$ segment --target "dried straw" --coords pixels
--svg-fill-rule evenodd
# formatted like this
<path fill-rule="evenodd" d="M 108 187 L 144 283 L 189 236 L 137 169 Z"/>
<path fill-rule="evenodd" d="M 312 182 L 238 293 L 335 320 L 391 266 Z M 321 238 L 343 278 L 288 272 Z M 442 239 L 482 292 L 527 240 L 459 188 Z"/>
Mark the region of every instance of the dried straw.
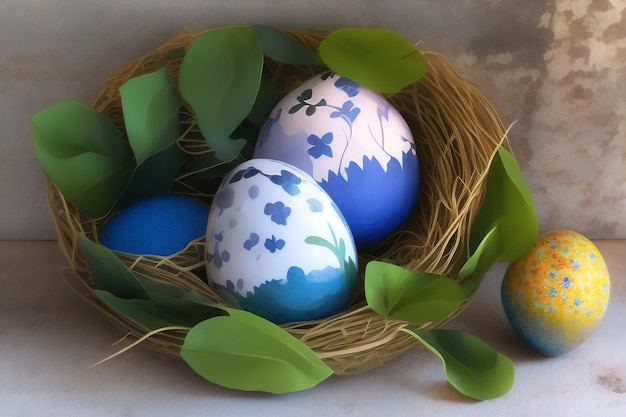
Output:
<path fill-rule="evenodd" d="M 505 139 L 505 130 L 494 108 L 477 87 L 462 76 L 442 55 L 432 52 L 424 52 L 430 68 L 423 79 L 388 99 L 404 116 L 412 130 L 419 158 L 422 179 L 417 206 L 411 218 L 401 231 L 368 253 L 359 254 L 361 266 L 371 259 L 387 260 L 412 270 L 443 274 L 454 278 L 468 257 L 469 229 L 483 198 L 488 168 L 497 149 Z M 352 306 L 338 315 L 321 320 L 287 324 L 282 327 L 307 345 L 338 374 L 356 374 L 375 368 L 417 344 L 416 340 L 401 330 L 407 323 L 383 318 L 369 309 L 361 293 Z M 60 247 L 69 264 L 65 276 L 68 283 L 79 295 L 98 309 L 135 341 L 144 337 L 148 330 L 103 304 L 94 294 L 94 284 L 78 241 L 80 232 L 97 241 L 97 228 L 107 219 L 89 220 L 66 200 L 52 183 L 48 182 L 47 195 Z M 141 256 L 119 253 L 122 260 L 137 274 L 146 280 L 181 291 L 194 290 L 215 302 L 223 302 L 204 282 L 205 241 L 201 239 L 193 242 L 182 252 L 171 257 Z M 182 54 L 198 34 L 190 33 L 175 37 L 154 51 L 119 67 L 105 79 L 92 107 L 104 114 L 123 130 L 123 119 L 118 88 L 130 78 L 165 66 L 177 84 Z M 285 66 L 269 60 L 267 64 L 279 89 L 285 93 L 322 69 L 310 66 Z M 185 109 L 182 118 L 183 132 L 178 143 L 187 152 L 197 154 L 212 152 L 201 136 L 192 113 Z M 185 330 L 173 329 L 152 334 L 143 345 L 177 358 L 185 335 Z M 186 176 L 177 179 L 177 191 L 210 201 L 212 196 L 187 181 Z M 317 48 L 325 34 L 315 32 L 284 30 L 306 45 Z M 424 328 L 442 327 L 464 309 L 465 305 L 441 322 L 424 324 Z"/>

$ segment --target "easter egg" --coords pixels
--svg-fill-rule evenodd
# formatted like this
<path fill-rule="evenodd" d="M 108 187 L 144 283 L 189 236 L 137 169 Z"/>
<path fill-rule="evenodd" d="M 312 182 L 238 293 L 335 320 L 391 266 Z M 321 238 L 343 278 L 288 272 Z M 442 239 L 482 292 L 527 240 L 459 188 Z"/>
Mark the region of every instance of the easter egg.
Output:
<path fill-rule="evenodd" d="M 420 179 L 418 159 L 411 130 L 399 112 L 381 95 L 347 78 L 329 73 L 325 73 L 314 77 L 286 95 L 276 106 L 261 131 L 254 150 L 254 157 L 277 159 L 298 167 L 314 178 L 337 204 L 348 222 L 358 247 L 367 247 L 379 242 L 396 231 L 406 222 L 416 203 Z"/>
<path fill-rule="evenodd" d="M 214 289 L 226 300 L 239 307 L 279 324 L 323 318 L 339 312 L 349 305 L 355 294 L 358 280 L 356 247 L 350 230 L 341 213 L 325 191 L 306 173 L 284 162 L 266 159 L 253 159 L 239 165 L 224 178 L 215 195 L 210 211 L 207 229 L 207 276 Z"/>
<path fill-rule="evenodd" d="M 126 208 L 112 217 L 98 232 L 98 239 L 101 244 L 111 249 L 134 254 L 168 256 L 181 251 L 192 241 L 205 235 L 208 215 L 208 207 L 200 201 L 190 197 L 179 195 L 165 195 L 140 201 Z"/>
<path fill-rule="evenodd" d="M 557 230 L 541 235 L 530 250 L 522 257 L 510 264 L 505 274 L 501 289 L 502 304 L 511 327 L 525 343 L 535 350 L 547 356 L 555 356 L 565 353 L 582 343 L 601 319 L 608 305 L 610 286 L 608 271 L 602 256 L 595 245 L 581 234 L 568 230 Z"/>

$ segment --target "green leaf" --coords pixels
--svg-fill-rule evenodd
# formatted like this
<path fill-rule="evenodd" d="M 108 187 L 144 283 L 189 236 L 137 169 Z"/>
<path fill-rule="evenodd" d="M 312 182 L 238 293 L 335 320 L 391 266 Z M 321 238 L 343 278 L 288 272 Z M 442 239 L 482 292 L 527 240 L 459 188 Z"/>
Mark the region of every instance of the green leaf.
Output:
<path fill-rule="evenodd" d="M 331 70 L 379 93 L 394 93 L 421 78 L 427 70 L 427 62 L 418 49 L 402 35 L 394 31 L 384 29 L 344 28 L 332 32 L 320 43 L 319 52 L 322 60 Z"/>
<path fill-rule="evenodd" d="M 179 111 L 183 102 L 165 68 L 162 68 L 153 72 L 144 74 L 130 79 L 120 87 L 121 102 L 128 139 L 138 164 L 142 163 L 149 158 L 174 144 L 178 138 L 180 130 Z"/>
<path fill-rule="evenodd" d="M 519 258 L 531 248 L 538 236 L 538 219 L 530 190 L 524 180 L 520 169 L 513 155 L 501 146 L 492 162 L 488 175 L 485 198 L 470 231 L 470 250 L 472 254 L 469 260 L 462 268 L 459 274 L 469 292 L 473 291 L 478 285 L 491 265 L 496 262 L 511 262 Z"/>
<path fill-rule="evenodd" d="M 252 28 L 258 37 L 265 55 L 271 59 L 282 63 L 294 65 L 321 65 L 321 62 L 315 52 L 307 48 L 293 37 L 281 31 L 271 27 L 262 25 L 253 25 Z"/>
<path fill-rule="evenodd" d="M 513 155 L 504 148 L 500 147 L 490 167 L 488 175 L 485 199 L 477 216 L 472 225 L 470 236 L 470 244 L 472 248 L 476 248 L 490 229 L 495 221 L 499 220 L 498 230 L 509 239 L 502 248 L 501 260 L 505 262 L 511 262 L 524 254 L 535 240 L 538 234 L 538 220 L 530 190 L 525 182 L 518 164 Z"/>
<path fill-rule="evenodd" d="M 168 311 L 172 314 L 181 317 L 185 322 L 172 323 L 175 325 L 188 325 L 192 326 L 211 317 L 224 316 L 228 314 L 225 309 L 210 301 L 194 291 L 188 291 L 181 297 L 174 297 L 153 292 L 149 292 L 150 299 L 162 309 Z"/>
<path fill-rule="evenodd" d="M 248 120 L 258 126 L 262 126 L 267 120 L 272 111 L 279 101 L 281 97 L 274 83 L 271 75 L 266 68 L 263 71 L 260 87 L 253 107 L 247 117 Z"/>
<path fill-rule="evenodd" d="M 497 221 L 492 228 L 487 233 L 482 241 L 476 249 L 473 254 L 466 262 L 459 273 L 460 277 L 468 276 L 473 277 L 462 284 L 466 294 L 469 296 L 477 290 L 483 278 L 491 267 L 499 258 L 501 251 L 502 243 L 499 237 L 497 228 L 499 223 Z"/>
<path fill-rule="evenodd" d="M 133 171 L 133 156 L 130 148 L 115 125 L 106 117 L 85 104 L 72 101 L 63 101 L 54 104 L 35 114 L 32 119 L 32 127 L 35 151 L 39 162 L 50 179 L 59 189 L 63 195 L 90 218 L 100 218 L 108 213 L 128 183 Z"/>
<path fill-rule="evenodd" d="M 98 289 L 108 292 L 117 297 L 124 299 L 132 299 L 147 300 L 150 298 L 146 290 L 137 278 L 127 266 L 109 249 L 104 246 L 91 241 L 86 236 L 81 234 L 79 239 L 86 257 L 87 262 L 92 275 Z"/>
<path fill-rule="evenodd" d="M 402 329 L 407 333 L 412 334 L 431 351 L 442 360 L 447 378 L 450 384 L 461 393 L 469 397 L 480 400 L 484 400 L 496 398 L 505 394 L 512 388 L 514 381 L 514 365 L 510 359 L 494 350 L 480 340 L 464 332 L 442 329 L 437 329 L 428 331 L 415 329 Z"/>
<path fill-rule="evenodd" d="M 386 318 L 391 319 L 401 320 L 416 324 L 430 323 L 443 319 L 460 307 L 466 299 L 465 293 L 460 285 L 448 277 L 422 272 L 413 272 L 396 265 L 379 261 L 371 261 L 366 265 L 365 274 L 365 293 L 368 304 L 373 311 Z"/>
<path fill-rule="evenodd" d="M 151 156 L 136 168 L 128 185 L 116 203 L 114 210 L 120 210 L 136 202 L 149 198 L 170 193 L 173 187 L 174 181 L 181 170 L 191 159 L 190 155 L 181 150 L 177 144 L 173 144 L 167 148 Z"/>
<path fill-rule="evenodd" d="M 128 299 L 117 297 L 109 292 L 101 290 L 95 290 L 96 295 L 111 308 L 129 318 L 149 330 L 155 330 L 165 327 L 174 326 L 191 327 L 200 322 L 215 316 L 227 314 L 224 310 L 214 307 L 197 303 L 182 299 L 150 293 L 150 300 Z"/>
<path fill-rule="evenodd" d="M 182 63 L 180 71 L 180 88 L 182 96 L 192 108 L 197 118 L 199 127 L 203 135 L 220 159 L 227 160 L 235 158 L 245 144 L 245 140 L 231 140 L 229 136 L 247 116 L 254 105 L 261 80 L 263 65 L 263 53 L 255 32 L 248 26 L 228 26 L 203 33 L 193 41 Z"/>
<path fill-rule="evenodd" d="M 251 313 L 239 310 L 228 309 L 230 316 L 216 317 L 199 323 L 189 331 L 180 352 L 183 359 L 199 374 L 206 379 L 221 386 L 247 391 L 260 391 L 274 393 L 285 393 L 309 389 L 332 375 L 332 370 L 305 345 L 278 326 Z"/>
<path fill-rule="evenodd" d="M 203 134 L 211 146 L 214 147 L 215 155 L 225 161 L 234 159 L 240 153 L 247 143 L 246 139 L 237 137 L 233 138 L 228 134 L 219 128 L 215 129 L 206 126 L 204 129 L 201 128 Z"/>
<path fill-rule="evenodd" d="M 159 310 L 151 300 L 124 299 L 116 296 L 107 291 L 95 289 L 95 293 L 97 297 L 112 309 L 132 320 L 149 330 L 153 330 L 172 325 L 172 320 L 168 318 L 163 317 L 163 314 L 159 314 Z"/>

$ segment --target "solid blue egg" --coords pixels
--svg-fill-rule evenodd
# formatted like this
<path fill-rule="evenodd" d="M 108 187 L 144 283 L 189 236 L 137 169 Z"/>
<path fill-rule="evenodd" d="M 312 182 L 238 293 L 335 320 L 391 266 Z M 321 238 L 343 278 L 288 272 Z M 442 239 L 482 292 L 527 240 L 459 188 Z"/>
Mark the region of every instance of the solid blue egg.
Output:
<path fill-rule="evenodd" d="M 166 195 L 143 200 L 128 207 L 112 217 L 98 232 L 98 238 L 101 244 L 113 250 L 141 255 L 151 255 L 168 256 L 181 251 L 192 241 L 205 235 L 208 217 L 208 207 L 200 201 L 190 197 L 178 195 Z"/>

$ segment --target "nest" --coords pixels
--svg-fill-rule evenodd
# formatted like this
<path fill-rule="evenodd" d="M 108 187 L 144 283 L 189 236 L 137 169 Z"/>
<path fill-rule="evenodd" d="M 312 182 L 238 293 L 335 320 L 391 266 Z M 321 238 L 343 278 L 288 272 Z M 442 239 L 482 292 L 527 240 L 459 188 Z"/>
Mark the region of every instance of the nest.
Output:
<path fill-rule="evenodd" d="M 505 130 L 494 108 L 477 87 L 461 75 L 443 55 L 433 52 L 423 52 L 430 66 L 424 78 L 386 99 L 405 117 L 413 133 L 421 171 L 421 182 L 418 203 L 411 217 L 402 230 L 369 252 L 358 254 L 361 266 L 371 259 L 385 260 L 415 271 L 431 272 L 456 278 L 459 270 L 468 258 L 468 243 L 470 226 L 480 207 L 486 187 L 486 177 L 492 158 L 505 137 Z M 417 344 L 416 339 L 400 330 L 408 323 L 383 318 L 369 309 L 361 292 L 351 307 L 339 314 L 320 320 L 287 324 L 280 326 L 307 345 L 337 374 L 357 374 L 376 368 Z M 69 264 L 65 276 L 70 286 L 132 338 L 139 339 L 147 334 L 148 330 L 103 304 L 94 293 L 95 286 L 79 241 L 80 233 L 97 242 L 97 228 L 108 219 L 89 219 L 69 202 L 52 183 L 47 181 L 47 196 L 60 247 Z M 106 77 L 97 96 L 91 106 L 109 118 L 123 131 L 123 120 L 119 89 L 130 78 L 165 67 L 176 83 L 183 53 L 198 34 L 190 33 L 175 37 L 157 49 L 116 69 Z M 201 239 L 190 243 L 184 251 L 169 257 L 141 256 L 117 253 L 135 273 L 143 278 L 187 290 L 193 290 L 214 301 L 223 302 L 204 281 L 205 240 Z M 285 93 L 321 70 L 312 66 L 288 66 L 267 60 L 266 65 L 273 75 L 275 84 Z M 181 330 L 168 330 L 153 334 L 143 341 L 142 345 L 177 358 L 186 333 Z M 201 137 L 191 111 L 182 110 L 180 146 L 191 153 L 212 151 Z M 305 45 L 316 48 L 326 35 L 316 32 L 285 30 Z M 212 196 L 199 192 L 180 178 L 176 181 L 178 191 L 209 201 Z M 463 306 L 443 321 L 425 324 L 424 328 L 442 327 L 462 310 Z"/>

